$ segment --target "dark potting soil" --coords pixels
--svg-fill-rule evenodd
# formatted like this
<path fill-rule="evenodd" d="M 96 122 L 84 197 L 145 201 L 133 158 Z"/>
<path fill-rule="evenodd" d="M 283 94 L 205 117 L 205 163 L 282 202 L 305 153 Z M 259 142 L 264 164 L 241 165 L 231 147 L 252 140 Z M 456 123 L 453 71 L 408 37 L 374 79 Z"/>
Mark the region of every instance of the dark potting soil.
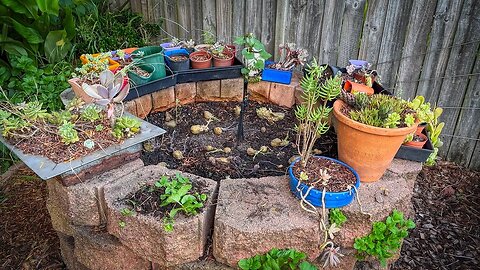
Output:
<path fill-rule="evenodd" d="M 160 199 L 161 195 L 165 194 L 165 188 L 161 187 L 160 188 L 153 185 L 144 185 L 137 191 L 126 196 L 123 202 L 132 208 L 135 212 L 146 215 L 151 215 L 162 218 L 167 214 L 175 207 L 180 206 L 175 204 L 169 204 L 165 206 L 160 206 L 162 202 Z M 192 182 L 192 188 L 187 194 L 193 195 L 197 194 L 208 193 L 204 182 Z M 200 212 L 203 207 L 197 210 Z"/>
<path fill-rule="evenodd" d="M 338 163 L 325 159 L 314 158 L 310 158 L 307 163 L 304 169 L 300 163 L 300 162 L 295 163 L 293 170 L 294 175 L 299 179 L 301 172 L 305 172 L 309 178 L 306 184 L 313 185 L 316 189 L 320 190 L 324 189 L 329 192 L 336 192 L 347 191 L 350 186 L 352 190 L 356 182 L 356 179 L 353 173 L 347 168 Z M 315 182 L 320 179 L 321 179 L 320 170 L 327 170 L 328 175 L 332 178 L 328 179 L 326 186 L 322 184 L 323 181 Z"/>
<path fill-rule="evenodd" d="M 244 142 L 238 142 L 236 137 L 239 117 L 235 113 L 235 107 L 241 105 L 237 102 L 216 102 L 212 103 L 199 103 L 181 106 L 168 111 L 173 117 L 177 116 L 176 128 L 170 128 L 165 125 L 165 112 L 150 115 L 147 120 L 151 123 L 166 129 L 167 133 L 151 141 L 153 152 L 143 151 L 142 159 L 146 165 L 157 164 L 164 161 L 168 168 L 179 170 L 219 181 L 226 178 L 251 178 L 284 175 L 289 165 L 288 160 L 293 156 L 298 155 L 295 143 L 296 132 L 294 131 L 295 121 L 294 111 L 273 105 L 250 102 L 246 110 L 244 121 Z M 323 156 L 336 157 L 336 135 L 330 131 L 318 140 L 314 148 L 318 149 Z M 275 112 L 282 112 L 286 114 L 283 120 L 271 123 L 264 119 L 260 119 L 256 114 L 256 108 L 266 107 Z M 189 129 L 193 125 L 204 125 L 208 122 L 203 118 L 203 111 L 210 111 L 219 120 L 210 122 L 208 131 L 194 136 Z M 255 157 L 247 155 L 247 148 L 251 147 L 258 151 L 263 145 L 268 147 L 268 153 L 258 153 Z M 288 146 L 272 147 L 269 142 L 276 138 L 289 140 Z M 231 148 L 231 152 L 227 154 L 220 150 L 216 151 L 206 151 L 205 148 L 208 144 L 217 149 Z M 181 151 L 184 157 L 181 161 L 173 158 L 172 153 L 176 150 Z M 215 135 L 212 130 L 216 127 L 221 127 L 223 132 L 219 135 Z"/>

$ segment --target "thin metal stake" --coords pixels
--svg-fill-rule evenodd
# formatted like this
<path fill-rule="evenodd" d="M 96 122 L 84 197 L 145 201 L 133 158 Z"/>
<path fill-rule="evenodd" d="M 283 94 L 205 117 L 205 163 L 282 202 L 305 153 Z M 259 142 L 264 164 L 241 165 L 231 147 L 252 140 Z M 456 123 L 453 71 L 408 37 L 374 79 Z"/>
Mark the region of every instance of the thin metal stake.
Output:
<path fill-rule="evenodd" d="M 243 98 L 241 105 L 241 109 L 240 113 L 238 126 L 237 133 L 237 140 L 238 142 L 242 142 L 244 139 L 244 127 L 243 123 L 244 121 L 244 117 L 245 111 L 248 105 L 248 95 L 247 90 L 248 80 L 244 78 Z"/>

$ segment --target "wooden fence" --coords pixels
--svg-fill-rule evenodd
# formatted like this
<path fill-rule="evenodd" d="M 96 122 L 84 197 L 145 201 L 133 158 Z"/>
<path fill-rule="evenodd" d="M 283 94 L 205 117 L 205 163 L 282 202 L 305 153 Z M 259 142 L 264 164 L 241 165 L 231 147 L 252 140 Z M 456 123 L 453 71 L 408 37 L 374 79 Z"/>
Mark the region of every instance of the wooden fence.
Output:
<path fill-rule="evenodd" d="M 201 41 L 202 29 L 215 33 L 218 39 L 230 42 L 234 38 L 250 31 L 262 40 L 270 52 L 274 53 L 281 43 L 294 42 L 305 49 L 321 63 L 343 66 L 348 65 L 348 59 L 367 59 L 379 73 L 384 86 L 403 98 L 412 98 L 416 95 L 424 95 L 427 100 L 445 109 L 442 119 L 445 123 L 441 155 L 448 159 L 476 169 L 480 169 L 480 75 L 480 1 L 474 0 L 266 0 L 110 0 L 111 8 L 125 7 L 141 13 L 151 22 L 160 22 L 167 33 L 162 38 L 173 36 Z"/>

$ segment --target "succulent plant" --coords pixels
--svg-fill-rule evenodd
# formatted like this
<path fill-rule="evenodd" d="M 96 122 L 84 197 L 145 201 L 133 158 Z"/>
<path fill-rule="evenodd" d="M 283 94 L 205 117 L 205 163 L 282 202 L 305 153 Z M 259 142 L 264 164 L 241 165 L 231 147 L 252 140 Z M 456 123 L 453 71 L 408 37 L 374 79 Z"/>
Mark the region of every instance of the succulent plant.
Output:
<path fill-rule="evenodd" d="M 101 119 L 101 113 L 100 115 L 101 109 L 97 107 L 94 105 L 90 104 L 82 111 L 80 117 L 84 120 L 92 122 L 94 122 L 100 119 Z"/>
<path fill-rule="evenodd" d="M 37 101 L 34 101 L 23 104 L 17 106 L 22 112 L 23 116 L 26 120 L 30 120 L 34 121 L 38 119 L 39 118 L 44 118 L 48 116 L 49 115 L 44 108 L 43 110 L 42 107 L 42 103 L 41 103 Z"/>
<path fill-rule="evenodd" d="M 58 131 L 59 136 L 61 137 L 61 141 L 68 145 L 76 142 L 79 141 L 78 133 L 75 129 L 75 125 L 73 123 L 65 121 L 59 128 Z"/>
<path fill-rule="evenodd" d="M 85 83 L 82 84 L 82 88 L 85 92 L 88 95 L 94 99 L 95 103 L 103 106 L 107 106 L 107 114 L 108 118 L 112 118 L 114 111 L 114 103 L 121 103 L 126 96 L 128 95 L 130 86 L 129 87 L 128 77 L 116 76 L 109 70 L 103 70 L 99 76 L 100 80 L 100 84 L 89 85 Z"/>
<path fill-rule="evenodd" d="M 121 139 L 125 137 L 131 137 L 139 132 L 140 130 L 141 123 L 137 119 L 125 116 L 117 118 L 112 132 L 114 137 L 118 138 L 116 139 Z"/>
<path fill-rule="evenodd" d="M 69 122 L 72 118 L 73 117 L 70 111 L 55 111 L 54 113 L 53 111 L 47 121 L 54 125 L 58 126 L 63 124 L 65 122 Z"/>

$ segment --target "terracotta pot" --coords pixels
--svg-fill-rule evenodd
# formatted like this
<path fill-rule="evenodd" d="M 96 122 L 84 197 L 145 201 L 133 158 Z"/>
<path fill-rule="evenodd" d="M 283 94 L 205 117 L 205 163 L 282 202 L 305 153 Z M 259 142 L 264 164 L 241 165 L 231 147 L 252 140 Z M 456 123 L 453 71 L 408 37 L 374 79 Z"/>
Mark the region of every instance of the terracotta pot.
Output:
<path fill-rule="evenodd" d="M 419 135 L 422 134 L 423 131 L 428 124 L 426 123 L 420 123 L 417 127 L 417 129 L 415 133 L 415 135 Z"/>
<path fill-rule="evenodd" d="M 199 44 L 195 46 L 194 45 L 194 50 L 197 51 L 207 51 L 213 46 L 210 44 Z"/>
<path fill-rule="evenodd" d="M 391 128 L 391 129 L 369 126 L 352 120 L 343 114 L 341 110 L 346 104 L 340 100 L 336 100 L 333 106 L 333 112 L 335 119 L 335 129 L 337 134 L 338 146 L 338 155 L 339 159 L 354 168 L 359 175 L 362 182 L 373 182 L 379 180 L 389 166 L 398 150 L 408 134 L 414 132 L 418 125 L 410 127 L 400 128 Z"/>
<path fill-rule="evenodd" d="M 345 91 L 355 93 L 360 92 L 365 93 L 368 95 L 373 95 L 374 93 L 374 89 L 371 87 L 367 86 L 363 84 L 357 83 L 347 80 L 344 85 L 344 90 L 347 90 Z"/>
<path fill-rule="evenodd" d="M 234 58 L 233 56 L 231 60 L 231 65 L 233 65 L 235 60 L 236 49 L 235 45 L 225 45 L 225 47 L 224 51 L 229 51 L 233 54 Z"/>
<path fill-rule="evenodd" d="M 422 149 L 425 144 L 427 140 L 428 139 L 426 135 L 419 133 L 421 134 L 414 134 L 422 139 L 422 141 L 412 141 L 404 143 L 405 146 L 413 147 L 415 148 Z"/>
<path fill-rule="evenodd" d="M 212 64 L 211 62 L 212 58 L 211 54 L 205 51 L 197 51 L 192 53 L 191 53 L 189 57 L 191 62 L 191 65 L 193 69 L 199 69 L 210 68 Z M 203 61 L 196 60 L 195 57 L 198 56 L 204 56 L 208 57 L 208 59 Z"/>
<path fill-rule="evenodd" d="M 214 67 L 224 67 L 231 66 L 233 63 L 233 53 L 232 53 L 229 51 L 224 51 L 223 54 L 229 57 L 225 59 L 221 58 L 217 58 L 216 56 L 213 56 L 213 63 Z"/>
<path fill-rule="evenodd" d="M 73 78 L 69 80 L 68 81 L 71 86 L 73 91 L 77 97 L 81 98 L 84 102 L 88 103 L 92 103 L 93 102 L 93 98 L 86 94 L 79 83 L 79 78 Z"/>

